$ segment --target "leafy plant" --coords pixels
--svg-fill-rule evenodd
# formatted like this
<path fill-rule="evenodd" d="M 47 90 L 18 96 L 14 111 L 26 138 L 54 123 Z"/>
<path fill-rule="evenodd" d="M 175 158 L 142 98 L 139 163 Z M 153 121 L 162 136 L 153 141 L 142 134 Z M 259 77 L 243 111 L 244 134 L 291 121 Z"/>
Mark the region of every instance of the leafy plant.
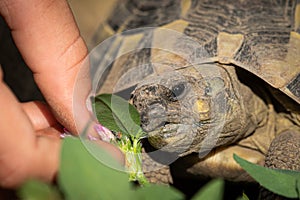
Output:
<path fill-rule="evenodd" d="M 20 197 L 23 199 L 37 200 L 62 200 L 62 197 L 57 188 L 54 186 L 47 184 L 46 183 L 34 180 L 30 180 L 23 185 L 18 192 Z"/>
<path fill-rule="evenodd" d="M 95 97 L 93 108 L 99 122 L 106 127 L 111 130 L 115 132 L 120 132 L 124 134 L 129 137 L 138 138 L 142 137 L 145 133 L 142 130 L 140 126 L 140 116 L 137 110 L 130 104 L 125 100 L 118 96 L 110 94 L 102 94 Z"/>
<path fill-rule="evenodd" d="M 224 181 L 220 179 L 216 179 L 214 180 L 213 180 L 206 185 L 195 194 L 192 200 L 201 200 L 210 199 L 219 200 L 223 199 Z"/>
<path fill-rule="evenodd" d="M 236 155 L 234 155 L 234 159 L 235 159 L 237 163 L 239 163 L 242 168 L 246 171 L 259 183 L 264 187 L 273 192 L 280 195 L 290 198 L 300 198 L 300 193 L 299 195 L 300 187 L 300 172 L 298 171 L 284 170 L 276 169 L 272 169 L 260 166 L 252 163 L 243 159 Z"/>
<path fill-rule="evenodd" d="M 130 199 L 131 193 L 131 188 L 128 182 L 128 176 L 127 174 L 104 165 L 112 157 L 95 143 L 87 141 L 83 144 L 79 139 L 75 138 L 67 137 L 64 141 L 61 153 L 61 159 L 58 180 L 59 185 L 66 197 L 66 199 L 73 199 L 71 200 L 80 199 L 99 199 L 100 196 L 103 199 Z M 100 154 L 101 159 L 97 158 Z M 92 149 L 92 155 L 89 150 Z"/>
<path fill-rule="evenodd" d="M 115 133 L 115 137 L 109 142 L 115 143 L 122 150 L 125 155 L 126 159 L 126 165 L 130 174 L 130 180 L 134 181 L 138 180 L 140 184 L 147 184 L 147 180 L 144 176 L 142 169 L 142 160 L 141 156 L 142 150 L 142 146 L 139 140 L 146 135 L 140 127 L 140 117 L 138 112 L 133 106 L 123 99 L 115 95 L 109 94 L 102 94 L 97 96 L 96 96 L 93 108 L 98 120 L 100 124 L 106 127 Z"/>

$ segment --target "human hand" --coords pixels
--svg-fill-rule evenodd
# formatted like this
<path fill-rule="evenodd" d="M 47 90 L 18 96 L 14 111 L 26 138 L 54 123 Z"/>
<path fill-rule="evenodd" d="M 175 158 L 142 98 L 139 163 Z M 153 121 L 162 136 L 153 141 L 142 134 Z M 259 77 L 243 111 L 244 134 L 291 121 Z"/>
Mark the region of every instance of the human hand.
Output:
<path fill-rule="evenodd" d="M 87 49 L 76 25 L 73 17 L 66 1 L 60 0 L 0 0 L 0 12 L 10 27 L 13 38 L 25 61 L 33 72 L 35 80 L 53 111 L 54 115 L 59 122 L 74 133 L 79 133 L 89 119 L 89 114 L 85 107 L 85 100 L 89 87 L 88 67 L 81 68 L 87 55 Z M 53 180 L 57 171 L 59 164 L 60 139 L 59 136 L 59 124 L 45 105 L 35 102 L 20 104 L 9 89 L 2 80 L 2 73 L 1 71 L 0 96 L 0 103 L 3 107 L 0 114 L 0 185 L 8 187 L 15 187 L 19 185 L 29 178 L 36 178 L 48 181 Z M 100 142 L 101 145 L 122 161 L 122 157 L 120 151 L 106 143 Z M 76 81 L 81 81 L 81 92 L 74 103 L 73 92 Z M 73 104 L 79 105 L 76 111 L 81 117 L 81 122 L 75 126 Z"/>

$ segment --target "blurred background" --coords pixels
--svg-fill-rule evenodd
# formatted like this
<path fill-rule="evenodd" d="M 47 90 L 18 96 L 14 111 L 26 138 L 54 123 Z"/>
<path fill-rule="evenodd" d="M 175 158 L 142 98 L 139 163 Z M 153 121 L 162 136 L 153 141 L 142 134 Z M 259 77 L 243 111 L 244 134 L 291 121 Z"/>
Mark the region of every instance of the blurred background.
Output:
<path fill-rule="evenodd" d="M 75 19 L 78 25 L 81 32 L 81 34 L 85 40 L 88 46 L 92 46 L 92 44 L 90 43 L 93 36 L 97 30 L 98 26 L 109 16 L 109 14 L 114 7 L 116 0 L 68 0 L 69 4 L 72 10 L 75 17 Z"/>

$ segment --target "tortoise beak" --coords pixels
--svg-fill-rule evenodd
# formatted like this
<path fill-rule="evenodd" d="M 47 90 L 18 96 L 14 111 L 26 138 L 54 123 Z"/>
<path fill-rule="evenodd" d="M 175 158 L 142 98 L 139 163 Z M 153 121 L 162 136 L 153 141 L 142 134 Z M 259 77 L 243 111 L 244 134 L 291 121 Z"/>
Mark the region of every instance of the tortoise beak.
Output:
<path fill-rule="evenodd" d="M 146 132 L 150 132 L 160 127 L 164 126 L 167 122 L 166 112 L 166 108 L 161 104 L 157 102 L 149 106 L 145 111 L 141 113 L 141 117 L 142 127 Z"/>

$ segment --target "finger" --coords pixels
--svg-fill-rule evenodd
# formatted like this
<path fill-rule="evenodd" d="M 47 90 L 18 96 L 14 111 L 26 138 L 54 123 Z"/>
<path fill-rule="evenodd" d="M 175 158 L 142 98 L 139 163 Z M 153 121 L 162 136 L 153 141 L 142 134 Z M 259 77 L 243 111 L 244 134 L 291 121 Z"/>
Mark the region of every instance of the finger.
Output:
<path fill-rule="evenodd" d="M 108 152 L 111 156 L 117 160 L 120 164 L 125 165 L 125 159 L 124 155 L 121 151 L 120 149 L 113 145 L 109 143 L 101 141 L 102 140 L 96 140 L 98 141 L 93 141 L 95 142 L 102 148 Z"/>
<path fill-rule="evenodd" d="M 61 143 L 61 139 L 56 136 L 60 133 L 51 128 L 45 129 L 38 131 L 38 135 L 43 137 L 36 137 L 31 121 L 28 118 L 20 103 L 16 99 L 10 90 L 2 80 L 2 72 L 0 67 L 0 105 L 2 105 L 0 119 L 0 139 L 1 143 L 0 148 L 0 185 L 4 187 L 18 187 L 27 180 L 32 178 L 50 182 L 54 179 L 59 166 L 59 159 Z M 123 156 L 121 152 L 115 147 L 107 143 L 99 141 L 99 145 L 108 151 L 119 160 L 119 162 L 124 163 Z"/>
<path fill-rule="evenodd" d="M 76 25 L 67 2 L 62 0 L 1 0 L 0 12 L 4 17 L 12 31 L 13 37 L 23 57 L 28 65 L 34 73 L 34 77 L 37 83 L 49 104 L 53 109 L 60 122 L 71 130 L 75 132 L 76 129 L 74 124 L 72 108 L 73 102 L 73 91 L 75 80 L 83 61 L 87 54 L 87 49 Z"/>
<path fill-rule="evenodd" d="M 16 187 L 18 186 L 30 178 L 36 178 L 50 182 L 53 178 L 58 168 L 60 144 L 60 139 L 56 139 L 52 138 L 47 140 L 37 138 L 31 123 L 18 101 L 6 85 L 2 80 L 2 72 L 0 68 L 0 103 L 1 107 L 0 124 L 0 185 L 6 187 Z"/>
<path fill-rule="evenodd" d="M 4 152 L 10 151 L 11 152 L 15 151 L 24 150 L 33 146 L 34 146 L 34 140 L 35 136 L 29 133 L 33 132 L 33 128 L 30 122 L 25 113 L 22 109 L 20 105 L 12 93 L 9 89 L 1 79 L 0 82 L 0 103 L 1 107 L 0 124 L 0 139 L 1 143 L 0 148 L 0 154 Z M 17 140 L 18 145 L 15 144 Z"/>
<path fill-rule="evenodd" d="M 37 131 L 42 130 L 47 128 L 52 127 L 56 128 L 58 131 L 62 131 L 62 129 L 60 125 L 55 118 L 49 109 L 49 107 L 44 103 L 37 101 L 33 101 L 35 102 L 31 102 L 21 103 L 22 109 L 24 110 L 31 122 L 35 131 Z"/>

